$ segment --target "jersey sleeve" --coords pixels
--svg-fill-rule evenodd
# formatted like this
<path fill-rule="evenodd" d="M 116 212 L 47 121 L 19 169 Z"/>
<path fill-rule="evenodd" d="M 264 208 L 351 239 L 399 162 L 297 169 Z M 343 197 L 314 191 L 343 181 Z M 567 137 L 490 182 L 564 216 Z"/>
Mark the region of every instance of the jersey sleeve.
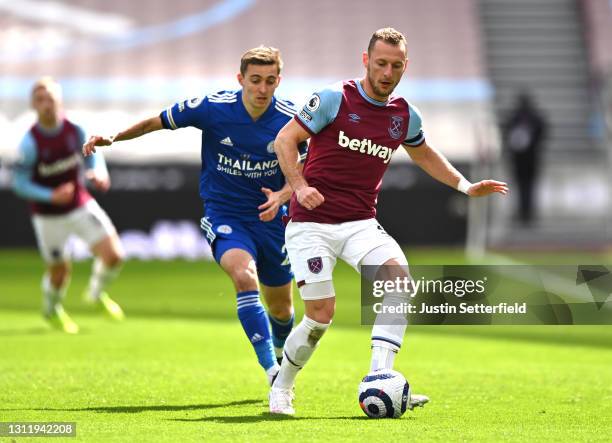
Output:
<path fill-rule="evenodd" d="M 200 97 L 178 102 L 172 106 L 162 111 L 160 115 L 164 129 L 175 129 L 189 127 L 195 127 L 203 130 L 208 126 L 209 114 L 209 104 L 208 97 Z"/>
<path fill-rule="evenodd" d="M 102 175 L 107 175 L 108 173 L 105 160 L 101 150 L 98 150 L 95 154 L 84 157 L 85 168 L 89 170 L 93 170 Z M 80 125 L 75 125 L 79 139 L 80 146 L 86 143 L 87 139 L 87 135 L 84 129 Z"/>
<path fill-rule="evenodd" d="M 308 132 L 312 135 L 318 133 L 335 119 L 340 107 L 342 99 L 342 89 L 338 85 L 334 85 L 313 94 L 308 100 L 299 113 L 294 117 L 299 124 Z"/>
<path fill-rule="evenodd" d="M 415 107 L 409 104 L 409 125 L 406 139 L 404 142 L 405 145 L 412 147 L 417 147 L 421 145 L 425 142 L 425 137 L 424 133 L 422 129 L 422 119 L 420 111 Z"/>
<path fill-rule="evenodd" d="M 33 200 L 43 202 L 51 202 L 52 193 L 52 189 L 37 184 L 32 181 L 32 175 L 36 162 L 37 153 L 35 142 L 30 132 L 28 132 L 19 145 L 19 156 L 14 168 L 13 183 L 13 188 L 16 194 L 21 197 L 28 200 Z"/>

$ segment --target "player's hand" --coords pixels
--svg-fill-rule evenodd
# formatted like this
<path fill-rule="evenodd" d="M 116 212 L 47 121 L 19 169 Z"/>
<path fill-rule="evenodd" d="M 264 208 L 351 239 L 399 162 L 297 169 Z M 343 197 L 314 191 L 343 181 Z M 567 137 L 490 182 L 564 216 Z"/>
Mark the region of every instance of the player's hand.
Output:
<path fill-rule="evenodd" d="M 96 146 L 110 146 L 113 142 L 113 137 L 106 137 L 94 135 L 90 137 L 88 141 L 83 145 L 82 150 L 83 156 L 87 156 L 91 155 L 96 152 Z"/>
<path fill-rule="evenodd" d="M 54 188 L 52 193 L 51 200 L 52 204 L 62 206 L 66 205 L 72 202 L 74 198 L 75 188 L 74 184 L 72 182 L 68 182 L 58 186 Z"/>
<path fill-rule="evenodd" d="M 509 192 L 508 186 L 506 183 L 493 180 L 484 180 L 473 184 L 468 188 L 467 193 L 470 196 L 475 197 L 479 197 L 488 195 L 494 193 L 499 193 L 505 195 Z"/>
<path fill-rule="evenodd" d="M 280 193 L 275 192 L 268 188 L 262 187 L 261 190 L 267 197 L 267 201 L 257 208 L 261 211 L 258 218 L 262 221 L 267 222 L 273 220 L 278 212 L 279 209 L 282 204 L 280 197 Z"/>
<path fill-rule="evenodd" d="M 108 174 L 98 174 L 93 170 L 88 170 L 85 174 L 86 179 L 93 185 L 96 190 L 103 192 L 107 192 L 110 188 L 111 183 Z"/>
<path fill-rule="evenodd" d="M 296 197 L 299 203 L 308 210 L 312 210 L 321 205 L 325 200 L 322 194 L 314 187 L 307 186 L 295 191 Z"/>

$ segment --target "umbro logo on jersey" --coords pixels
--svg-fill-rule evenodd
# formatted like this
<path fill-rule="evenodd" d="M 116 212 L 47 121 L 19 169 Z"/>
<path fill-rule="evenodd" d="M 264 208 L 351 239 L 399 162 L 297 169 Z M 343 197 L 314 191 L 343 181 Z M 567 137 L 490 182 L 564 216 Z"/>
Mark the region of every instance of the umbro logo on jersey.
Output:
<path fill-rule="evenodd" d="M 255 333 L 250 339 L 251 343 L 255 343 L 260 341 L 264 339 L 265 338 L 258 333 Z"/>
<path fill-rule="evenodd" d="M 348 115 L 349 119 L 349 122 L 354 123 L 359 123 L 360 119 L 360 116 L 356 114 L 352 113 Z"/>
<path fill-rule="evenodd" d="M 219 142 L 224 145 L 233 147 L 234 146 L 232 140 L 231 141 L 230 137 L 226 137 Z"/>

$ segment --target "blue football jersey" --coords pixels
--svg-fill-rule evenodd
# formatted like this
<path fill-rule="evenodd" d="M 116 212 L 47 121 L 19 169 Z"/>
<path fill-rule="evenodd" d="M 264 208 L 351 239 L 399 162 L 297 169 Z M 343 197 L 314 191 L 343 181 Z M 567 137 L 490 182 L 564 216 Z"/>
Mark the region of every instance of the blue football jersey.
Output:
<path fill-rule="evenodd" d="M 240 216 L 247 219 L 258 219 L 259 212 L 258 207 L 267 200 L 261 189 L 263 186 L 277 192 L 284 186 L 285 180 L 273 147 L 274 140 L 279 131 L 295 114 L 294 106 L 291 102 L 274 97 L 268 109 L 254 122 L 242 103 L 242 90 L 236 91 L 222 91 L 199 98 L 178 102 L 160 114 L 164 128 L 173 129 L 192 126 L 202 130 L 200 193 L 206 204 L 206 211 Z M 300 147 L 300 155 L 305 158 L 306 144 Z M 276 217 L 281 217 L 282 209 Z"/>

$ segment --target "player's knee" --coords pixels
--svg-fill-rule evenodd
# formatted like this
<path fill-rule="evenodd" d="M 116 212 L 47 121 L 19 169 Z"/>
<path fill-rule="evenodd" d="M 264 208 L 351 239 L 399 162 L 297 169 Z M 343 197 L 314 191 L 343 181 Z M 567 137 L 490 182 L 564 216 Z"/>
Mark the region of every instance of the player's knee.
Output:
<path fill-rule="evenodd" d="M 330 323 L 335 312 L 335 291 L 331 279 L 326 281 L 307 283 L 300 288 L 301 295 L 305 302 L 306 311 L 306 315 L 316 321 L 322 323 Z"/>
<path fill-rule="evenodd" d="M 333 312 L 329 313 L 331 312 L 320 310 L 322 311 L 314 311 L 309 314 L 311 318 L 319 323 L 327 324 L 332 322 L 333 316 Z"/>
<path fill-rule="evenodd" d="M 310 300 L 306 301 L 305 306 L 306 315 L 313 320 L 319 323 L 328 324 L 332 321 L 335 311 L 335 297 L 334 297 L 317 300 Z"/>
<path fill-rule="evenodd" d="M 114 268 L 119 267 L 123 262 L 125 256 L 120 239 L 117 235 L 109 235 L 103 239 L 92 247 L 93 254 L 108 268 Z"/>
<path fill-rule="evenodd" d="M 123 252 L 118 250 L 112 250 L 112 251 L 108 253 L 105 257 L 103 257 L 104 264 L 109 268 L 114 268 L 122 265 L 124 258 Z"/>
<path fill-rule="evenodd" d="M 257 280 L 257 274 L 256 270 L 250 267 L 238 269 L 230 273 L 232 279 L 237 291 L 239 292 L 253 290 L 257 290 L 258 285 Z"/>
<path fill-rule="evenodd" d="M 63 287 L 69 278 L 70 276 L 70 264 L 66 262 L 61 263 L 50 265 L 49 272 L 49 279 L 53 287 L 58 288 Z"/>
<path fill-rule="evenodd" d="M 293 308 L 290 299 L 289 302 L 283 301 L 281 304 L 280 302 L 274 303 L 269 303 L 268 308 L 270 315 L 279 320 L 284 321 L 289 320 L 293 313 Z"/>
<path fill-rule="evenodd" d="M 376 269 L 376 274 L 375 279 L 388 281 L 389 280 L 393 281 L 398 278 L 402 279 L 406 278 L 410 278 L 410 276 L 407 262 L 405 260 L 393 259 L 389 259 L 381 266 Z"/>

